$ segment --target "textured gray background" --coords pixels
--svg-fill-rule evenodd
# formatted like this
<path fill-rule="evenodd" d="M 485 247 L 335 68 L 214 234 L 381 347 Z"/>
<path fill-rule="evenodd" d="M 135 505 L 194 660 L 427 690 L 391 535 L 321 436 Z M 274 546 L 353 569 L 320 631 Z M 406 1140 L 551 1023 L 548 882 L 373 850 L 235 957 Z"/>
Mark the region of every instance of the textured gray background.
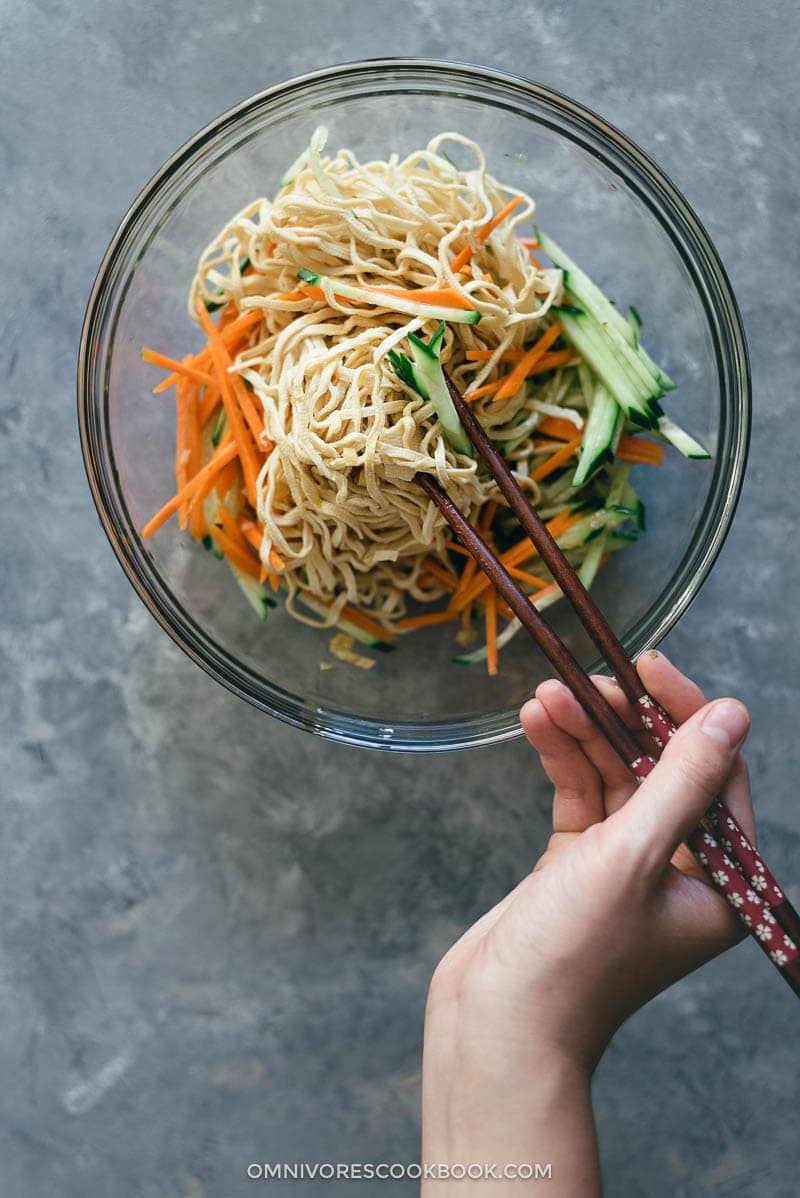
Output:
<path fill-rule="evenodd" d="M 525 871 L 547 836 L 548 787 L 524 744 L 428 760 L 370 755 L 326 744 L 267 720 L 209 681 L 175 649 L 133 596 L 100 530 L 85 485 L 74 423 L 74 365 L 84 303 L 105 245 L 133 195 L 176 146 L 223 109 L 277 80 L 327 63 L 390 53 L 454 57 L 512 69 L 575 95 L 617 123 L 656 157 L 693 203 L 718 244 L 742 306 L 754 362 L 755 422 L 750 472 L 735 527 L 710 581 L 666 649 L 714 693 L 735 691 L 752 705 L 751 749 L 763 845 L 796 899 L 800 899 L 800 813 L 795 809 L 799 751 L 787 702 L 795 697 L 800 658 L 792 626 L 800 584 L 796 545 L 798 234 L 798 15 L 790 3 L 537 3 L 464 5 L 453 0 L 246 3 L 1 0 L 2 181 L 12 203 L 3 220 L 2 393 L 1 711 L 0 1190 L 4 1198 L 232 1198 L 261 1188 L 243 1179 L 247 1162 L 268 1159 L 416 1159 L 421 1015 L 429 973 L 451 939 Z M 797 1193 L 794 1121 L 772 1122 L 778 1105 L 798 1102 L 798 1005 L 748 943 L 653 1003 L 620 1033 L 596 1077 L 596 1101 L 609 1194 L 650 1198 L 680 1195 L 786 1198 Z M 367 1187 L 295 1187 L 291 1194 L 367 1192 Z M 384 1184 L 386 1198 L 414 1187 Z"/>

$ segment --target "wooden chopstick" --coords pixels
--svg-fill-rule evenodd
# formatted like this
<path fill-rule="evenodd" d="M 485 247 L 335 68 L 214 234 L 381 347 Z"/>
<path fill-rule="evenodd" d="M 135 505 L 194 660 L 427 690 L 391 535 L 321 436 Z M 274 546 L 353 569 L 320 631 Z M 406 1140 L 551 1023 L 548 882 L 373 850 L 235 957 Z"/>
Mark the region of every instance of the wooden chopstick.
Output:
<path fill-rule="evenodd" d="M 581 621 L 588 634 L 606 661 L 624 693 L 657 746 L 661 748 L 676 731 L 675 724 L 664 710 L 647 692 L 632 661 L 593 598 L 585 588 L 543 521 L 533 509 L 513 477 L 505 461 L 488 437 L 471 409 L 445 373 L 448 390 L 466 432 L 528 536 Z M 717 798 L 710 809 L 709 820 L 720 832 L 730 856 L 767 906 L 780 927 L 796 945 L 800 945 L 800 917 L 760 855 L 723 800 Z"/>
<path fill-rule="evenodd" d="M 429 475 L 417 474 L 415 478 L 444 516 L 454 532 L 609 741 L 640 783 L 656 765 L 656 759 L 646 752 L 551 627 L 546 622 L 476 530 L 468 522 L 438 482 Z M 748 877 L 740 860 L 734 860 L 733 826 L 722 824 L 724 845 L 715 835 L 721 820 L 734 819 L 718 800 L 714 810 L 686 840 L 716 889 L 727 898 L 739 918 L 793 990 L 800 998 L 800 951 L 792 934 L 777 923 L 777 918 Z M 546 529 L 542 538 L 539 521 L 517 486 L 506 465 L 446 375 L 449 391 L 467 434 L 493 474 L 501 490 L 567 598 L 571 599 L 597 645 L 596 635 L 627 663 L 627 655 Z M 648 732 L 653 732 L 653 711 L 663 714 L 665 738 L 672 734 L 670 721 L 639 683 L 635 705 Z M 797 914 L 774 883 L 778 895 L 795 919 Z M 580 590 L 571 584 L 574 577 Z"/>

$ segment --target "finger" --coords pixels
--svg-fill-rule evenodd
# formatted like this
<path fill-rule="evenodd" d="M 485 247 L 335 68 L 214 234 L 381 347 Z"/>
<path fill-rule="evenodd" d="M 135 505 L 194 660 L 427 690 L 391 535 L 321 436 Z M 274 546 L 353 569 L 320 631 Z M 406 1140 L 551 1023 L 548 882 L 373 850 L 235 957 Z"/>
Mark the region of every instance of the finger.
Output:
<path fill-rule="evenodd" d="M 579 742 L 584 753 L 596 769 L 600 777 L 603 791 L 603 809 L 606 817 L 626 802 L 635 787 L 633 775 L 570 691 L 559 682 L 547 683 L 547 691 L 542 693 L 542 698 L 553 721 L 567 733 Z M 610 699 L 612 706 L 622 714 L 625 706 L 632 720 L 634 716 L 631 708 L 617 687 Z M 609 680 L 604 678 L 605 683 L 610 685 Z"/>
<path fill-rule="evenodd" d="M 530 742 L 539 754 L 545 771 L 555 787 L 553 806 L 553 827 L 555 832 L 579 832 L 602 819 L 604 814 L 600 779 L 597 771 L 585 755 L 577 741 L 556 725 L 539 696 L 552 684 L 546 683 L 537 689 L 537 697 L 525 704 L 520 715 L 522 725 Z"/>
<path fill-rule="evenodd" d="M 687 720 L 707 702 L 700 687 L 676 668 L 662 652 L 653 650 L 640 656 L 637 661 L 637 669 L 648 691 L 670 714 L 676 723 L 681 724 Z M 735 761 L 725 785 L 722 798 L 754 845 L 756 842 L 756 832 L 747 765 L 741 754 Z"/>
<path fill-rule="evenodd" d="M 647 690 L 669 714 L 677 725 L 684 722 L 708 701 L 700 687 L 674 666 L 664 654 L 656 650 L 652 650 L 639 656 L 636 663 L 638 673 Z"/>
<path fill-rule="evenodd" d="M 744 705 L 733 699 L 721 699 L 703 707 L 688 720 L 668 743 L 659 763 L 626 804 L 612 818 L 631 859 L 643 868 L 661 866 L 671 857 L 677 847 L 700 821 L 716 794 L 721 791 L 737 757 L 739 748 L 749 728 L 749 716 Z"/>
<path fill-rule="evenodd" d="M 538 688 L 537 695 L 545 707 L 552 721 L 568 735 L 578 741 L 584 754 L 588 756 L 606 784 L 616 785 L 631 782 L 631 774 L 626 765 L 611 746 L 605 736 L 587 713 L 573 694 L 563 683 L 551 679 Z M 616 693 L 613 702 L 615 709 L 627 702 L 620 693 Z"/>

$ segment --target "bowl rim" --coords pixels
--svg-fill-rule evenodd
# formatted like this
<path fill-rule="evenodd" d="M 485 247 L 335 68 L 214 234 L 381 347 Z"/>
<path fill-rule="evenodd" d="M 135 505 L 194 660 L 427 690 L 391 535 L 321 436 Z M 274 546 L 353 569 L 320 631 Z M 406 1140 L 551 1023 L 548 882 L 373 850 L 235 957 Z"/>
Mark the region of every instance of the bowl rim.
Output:
<path fill-rule="evenodd" d="M 730 282 L 711 238 L 685 197 L 655 161 L 622 131 L 582 103 L 549 86 L 507 72 L 467 62 L 415 57 L 380 57 L 337 64 L 287 79 L 248 97 L 210 121 L 179 147 L 150 178 L 124 213 L 104 253 L 90 293 L 82 326 L 77 367 L 77 397 L 79 436 L 87 480 L 100 521 L 117 558 L 140 599 L 171 639 L 204 671 L 236 695 L 286 723 L 351 746 L 406 752 L 450 751 L 501 742 L 522 736 L 520 720 L 510 721 L 508 712 L 423 723 L 405 720 L 390 724 L 311 704 L 295 695 L 281 701 L 274 692 L 280 689 L 237 660 L 194 624 L 152 563 L 120 525 L 112 506 L 108 487 L 92 407 L 92 351 L 96 333 L 103 329 L 102 302 L 120 252 L 164 184 L 208 141 L 218 137 L 254 109 L 327 82 L 367 79 L 378 81 L 383 73 L 409 77 L 420 73 L 501 86 L 548 106 L 604 143 L 635 174 L 643 175 L 650 191 L 659 195 L 665 212 L 657 213 L 663 227 L 665 214 L 688 235 L 697 258 L 690 273 L 696 286 L 696 266 L 701 265 L 713 285 L 716 351 L 724 340 L 736 385 L 737 413 L 721 495 L 717 498 L 713 521 L 694 557 L 693 574 L 636 647 L 638 653 L 655 645 L 672 629 L 700 591 L 726 539 L 740 496 L 749 447 L 751 420 L 751 379 L 748 353 L 741 315 Z M 169 612 L 148 583 L 145 574 L 154 575 L 171 600 Z M 673 579 L 691 551 L 687 548 Z M 714 494 L 713 487 L 706 502 L 706 511 Z M 683 243 L 678 247 L 685 264 Z M 655 604 L 638 621 L 648 617 Z M 267 700 L 265 686 L 273 691 Z"/>

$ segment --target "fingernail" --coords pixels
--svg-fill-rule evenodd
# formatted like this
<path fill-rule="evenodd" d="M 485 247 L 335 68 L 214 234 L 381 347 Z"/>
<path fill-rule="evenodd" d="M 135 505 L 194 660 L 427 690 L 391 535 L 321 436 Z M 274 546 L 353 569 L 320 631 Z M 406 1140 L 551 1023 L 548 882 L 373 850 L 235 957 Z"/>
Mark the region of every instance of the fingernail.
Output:
<path fill-rule="evenodd" d="M 736 700 L 725 699 L 713 703 L 701 720 L 700 729 L 706 734 L 729 748 L 734 748 L 745 738 L 749 725 L 749 716 L 745 706 Z"/>
<path fill-rule="evenodd" d="M 655 649 L 648 650 L 648 656 L 652 659 L 656 659 L 660 656 L 659 651 Z"/>

